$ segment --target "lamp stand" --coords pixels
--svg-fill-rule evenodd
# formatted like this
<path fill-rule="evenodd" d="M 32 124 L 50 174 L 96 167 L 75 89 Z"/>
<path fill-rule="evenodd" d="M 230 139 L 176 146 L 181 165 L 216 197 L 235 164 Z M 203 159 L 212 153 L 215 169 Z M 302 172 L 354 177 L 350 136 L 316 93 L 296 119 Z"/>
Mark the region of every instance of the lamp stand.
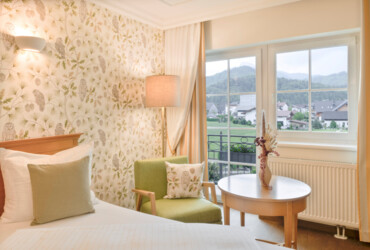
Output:
<path fill-rule="evenodd" d="M 164 107 L 162 107 L 162 157 L 165 157 L 165 137 L 164 139 L 165 135 L 165 126 L 166 112 L 166 108 Z"/>

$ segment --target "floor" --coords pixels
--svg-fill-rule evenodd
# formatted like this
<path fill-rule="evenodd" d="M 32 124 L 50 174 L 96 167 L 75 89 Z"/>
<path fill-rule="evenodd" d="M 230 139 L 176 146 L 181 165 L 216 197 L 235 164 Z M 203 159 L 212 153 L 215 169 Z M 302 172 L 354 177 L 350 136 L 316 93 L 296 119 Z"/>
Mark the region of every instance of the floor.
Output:
<path fill-rule="evenodd" d="M 298 249 L 301 250 L 341 250 L 339 249 L 350 250 L 365 249 L 370 250 L 370 244 L 357 241 L 359 240 L 352 239 L 342 240 L 334 238 L 333 234 L 326 233 L 299 227 L 298 230 Z M 262 220 L 261 221 L 257 215 L 247 214 L 245 216 L 245 227 L 253 233 L 256 238 L 277 242 L 284 242 L 284 234 L 282 221 L 266 219 Z M 240 226 L 240 214 L 238 211 L 231 209 L 230 218 L 230 226 Z"/>

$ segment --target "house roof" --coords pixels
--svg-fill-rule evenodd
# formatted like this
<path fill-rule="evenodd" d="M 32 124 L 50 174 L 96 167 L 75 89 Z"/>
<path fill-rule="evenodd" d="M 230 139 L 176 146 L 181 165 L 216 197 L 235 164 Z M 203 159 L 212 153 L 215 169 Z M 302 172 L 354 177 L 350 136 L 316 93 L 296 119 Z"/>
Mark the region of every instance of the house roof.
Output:
<path fill-rule="evenodd" d="M 287 111 L 277 110 L 276 114 L 278 118 L 279 117 L 287 117 L 287 118 L 291 116 L 291 111 Z"/>
<path fill-rule="evenodd" d="M 343 106 L 348 104 L 348 100 L 346 100 L 344 101 L 338 105 L 338 106 L 333 109 L 333 111 L 337 111 L 339 109 Z"/>
<path fill-rule="evenodd" d="M 312 104 L 313 108 L 316 112 L 316 113 L 320 113 L 328 111 L 332 111 L 344 101 L 336 101 L 330 100 L 326 100 L 324 101 L 319 101 L 315 102 Z"/>
<path fill-rule="evenodd" d="M 290 123 L 292 123 L 302 125 L 306 125 L 309 123 L 305 121 L 293 120 L 291 120 Z"/>
<path fill-rule="evenodd" d="M 348 112 L 346 111 L 326 111 L 328 112 L 323 112 L 321 118 L 325 121 L 332 121 L 330 120 L 339 121 L 347 121 L 348 119 Z"/>
<path fill-rule="evenodd" d="M 217 108 L 214 103 L 209 102 L 207 103 L 206 104 L 206 110 L 208 111 L 213 107 L 215 107 L 217 110 Z"/>
<path fill-rule="evenodd" d="M 281 107 L 287 105 L 285 102 L 279 102 L 278 100 L 277 105 L 279 107 Z"/>

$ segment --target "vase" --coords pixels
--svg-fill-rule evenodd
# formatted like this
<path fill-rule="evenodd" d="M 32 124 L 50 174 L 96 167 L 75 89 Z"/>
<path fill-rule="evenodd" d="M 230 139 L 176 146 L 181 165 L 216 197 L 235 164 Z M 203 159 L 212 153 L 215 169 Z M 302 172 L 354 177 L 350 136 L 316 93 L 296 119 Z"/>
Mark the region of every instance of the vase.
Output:
<path fill-rule="evenodd" d="M 272 174 L 270 169 L 268 166 L 268 157 L 266 156 L 260 156 L 260 167 L 259 176 L 261 184 L 264 188 L 271 189 L 273 188 L 270 186 L 270 182 L 272 177 Z"/>

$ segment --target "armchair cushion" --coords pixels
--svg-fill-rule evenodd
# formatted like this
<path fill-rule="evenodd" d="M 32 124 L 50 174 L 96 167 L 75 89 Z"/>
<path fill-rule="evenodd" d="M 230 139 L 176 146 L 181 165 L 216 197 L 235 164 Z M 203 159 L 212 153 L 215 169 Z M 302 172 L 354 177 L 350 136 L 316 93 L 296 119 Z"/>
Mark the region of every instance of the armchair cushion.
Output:
<path fill-rule="evenodd" d="M 167 194 L 167 174 L 166 170 L 165 161 L 172 163 L 181 164 L 188 163 L 188 158 L 185 156 L 179 156 L 175 157 L 171 157 L 155 159 L 140 160 L 135 162 L 134 166 L 135 176 L 135 188 L 152 192 L 155 192 L 155 196 L 156 200 L 161 199 Z M 144 196 L 142 202 L 144 203 L 150 200 Z"/>
<path fill-rule="evenodd" d="M 190 223 L 209 223 L 222 224 L 221 211 L 219 207 L 211 202 L 205 199 L 199 198 L 186 198 L 182 199 L 160 199 L 156 200 L 157 214 L 158 216 L 179 221 Z M 150 202 L 145 202 L 141 207 L 141 211 L 146 213 L 151 214 L 151 206 Z"/>

